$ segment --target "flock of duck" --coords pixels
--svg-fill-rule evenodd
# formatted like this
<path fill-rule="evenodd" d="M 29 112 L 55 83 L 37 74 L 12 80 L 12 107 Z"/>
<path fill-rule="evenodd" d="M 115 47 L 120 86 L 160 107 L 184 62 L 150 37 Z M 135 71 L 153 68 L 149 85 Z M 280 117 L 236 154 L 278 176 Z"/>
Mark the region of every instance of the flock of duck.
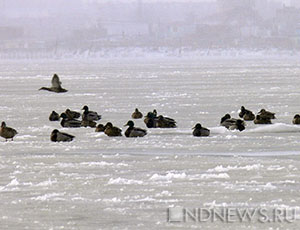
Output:
<path fill-rule="evenodd" d="M 65 112 L 60 114 L 54 111 L 50 114 L 49 119 L 51 121 L 60 121 L 61 127 L 71 128 L 88 127 L 95 128 L 95 132 L 104 132 L 108 137 L 122 136 L 122 129 L 113 125 L 110 121 L 105 124 L 97 124 L 96 122 L 101 119 L 101 115 L 94 111 L 90 111 L 88 106 L 86 105 L 82 108 L 83 113 L 66 109 Z M 239 115 L 240 119 L 232 118 L 229 113 L 221 118 L 220 125 L 225 127 L 230 130 L 235 130 L 244 131 L 246 125 L 245 121 L 252 121 L 256 124 L 272 124 L 271 120 L 276 118 L 275 113 L 267 111 L 263 109 L 256 115 L 251 111 L 242 106 Z M 144 122 L 147 128 L 177 128 L 176 121 L 173 119 L 162 115 L 158 115 L 155 109 L 151 112 L 148 112 L 144 118 Z M 135 127 L 133 121 L 129 120 L 124 126 L 128 126 L 127 130 L 124 133 L 126 137 L 142 137 L 147 135 L 147 131 L 141 128 Z M 54 142 L 67 142 L 72 141 L 76 136 L 54 129 L 50 136 L 50 140 Z M 57 93 L 64 93 L 69 90 L 62 88 L 60 80 L 57 74 L 54 74 L 51 87 L 43 87 L 38 90 L 45 90 Z M 0 129 L 0 136 L 6 139 L 6 142 L 9 139 L 13 140 L 14 136 L 19 133 L 13 128 L 7 127 L 5 122 L 2 122 Z M 198 122 L 193 128 L 192 136 L 210 136 L 210 130 L 204 127 Z M 143 119 L 143 114 L 136 108 L 132 115 L 131 114 L 132 119 Z M 291 122 L 294 124 L 300 124 L 300 115 L 296 114 Z"/>
<path fill-rule="evenodd" d="M 72 128 L 87 127 L 95 128 L 95 132 L 104 132 L 108 137 L 122 136 L 122 129 L 113 125 L 110 121 L 105 124 L 98 124 L 95 122 L 101 120 L 101 115 L 94 111 L 90 111 L 88 106 L 86 105 L 81 109 L 85 111 L 81 115 L 80 113 L 69 109 L 59 115 L 58 113 L 54 111 L 50 114 L 49 119 L 51 121 L 59 121 L 62 127 Z M 148 112 L 144 119 L 145 124 L 149 128 L 173 128 L 177 127 L 174 119 L 167 117 L 161 115 L 157 116 L 157 111 L 155 110 L 152 112 Z M 147 135 L 147 131 L 141 128 L 135 127 L 133 121 L 129 120 L 124 126 L 128 126 L 127 130 L 124 133 L 126 137 L 142 137 Z M 72 141 L 74 137 L 70 134 L 59 132 L 56 128 L 51 135 L 51 141 Z M 131 114 L 132 119 L 139 119 L 143 118 L 143 114 L 136 108 L 132 115 Z M 81 120 L 78 119 L 81 117 Z"/>
<path fill-rule="evenodd" d="M 110 122 L 108 122 L 104 125 L 102 124 L 98 124 L 95 122 L 101 120 L 101 115 L 94 111 L 90 111 L 88 106 L 86 105 L 81 109 L 85 111 L 82 114 L 78 112 L 68 109 L 64 112 L 59 115 L 58 113 L 54 111 L 50 114 L 49 119 L 51 121 L 60 121 L 61 127 L 72 128 L 88 127 L 95 128 L 95 132 L 104 132 L 108 136 L 113 137 L 118 136 L 122 136 L 122 130 L 114 125 Z M 125 132 L 125 137 L 142 137 L 146 135 L 147 131 L 143 129 L 135 127 L 133 121 L 129 120 L 124 126 L 129 126 Z M 56 129 L 52 131 L 50 139 L 55 142 L 64 141 L 72 141 L 75 136 L 65 133 L 61 132 Z M 136 112 L 131 116 L 136 120 Z M 135 110 L 140 113 L 137 109 Z M 78 119 L 81 117 L 81 120 Z"/>

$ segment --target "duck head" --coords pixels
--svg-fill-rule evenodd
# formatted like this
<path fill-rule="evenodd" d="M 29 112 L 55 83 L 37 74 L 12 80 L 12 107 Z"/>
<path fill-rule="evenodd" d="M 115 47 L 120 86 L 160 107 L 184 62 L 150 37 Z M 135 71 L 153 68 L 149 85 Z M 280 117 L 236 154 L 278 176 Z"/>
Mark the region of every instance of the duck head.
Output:
<path fill-rule="evenodd" d="M 97 128 L 103 128 L 106 127 L 102 124 L 99 124 L 98 123 Z"/>
<path fill-rule="evenodd" d="M 107 122 L 109 123 L 106 123 L 105 128 L 109 128 L 113 127 L 112 123 L 111 122 Z"/>
<path fill-rule="evenodd" d="M 146 116 L 144 117 L 150 118 L 154 118 L 154 114 L 152 112 L 148 112 Z"/>
<path fill-rule="evenodd" d="M 66 119 L 67 119 L 67 115 L 64 113 L 63 112 L 60 116 L 61 118 Z"/>
<path fill-rule="evenodd" d="M 90 110 L 89 109 L 87 105 L 86 105 L 81 109 L 86 111 Z"/>
<path fill-rule="evenodd" d="M 221 118 L 221 122 L 219 123 L 221 123 L 227 120 L 228 119 L 232 118 L 231 117 L 229 114 L 225 114 L 225 116 Z"/>
<path fill-rule="evenodd" d="M 134 122 L 130 120 L 126 123 L 128 124 L 123 125 L 125 126 L 134 127 Z"/>
<path fill-rule="evenodd" d="M 297 114 L 293 117 L 295 118 L 293 119 L 300 118 L 300 115 L 298 114 Z"/>
<path fill-rule="evenodd" d="M 55 128 L 52 132 L 52 135 L 56 135 L 59 131 L 56 129 Z"/>
<path fill-rule="evenodd" d="M 224 118 L 229 119 L 231 118 L 231 115 L 230 114 L 226 114 L 224 117 Z"/>
<path fill-rule="evenodd" d="M 198 123 L 191 129 L 201 129 L 202 127 L 203 126 L 199 123 Z"/>

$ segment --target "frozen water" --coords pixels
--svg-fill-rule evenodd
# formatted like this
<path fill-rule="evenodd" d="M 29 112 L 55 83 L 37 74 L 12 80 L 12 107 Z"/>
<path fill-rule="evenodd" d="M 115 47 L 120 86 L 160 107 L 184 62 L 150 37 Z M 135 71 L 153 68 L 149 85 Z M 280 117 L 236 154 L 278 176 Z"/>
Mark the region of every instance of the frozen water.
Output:
<path fill-rule="evenodd" d="M 6 62 L 1 64 L 0 83 L 3 88 L 0 93 L 1 97 L 1 107 L 0 116 L 8 125 L 16 128 L 20 132 L 13 143 L 2 143 L 1 152 L 38 153 L 68 152 L 72 153 L 97 153 L 101 151 L 107 153 L 193 153 L 197 154 L 218 153 L 272 152 L 277 151 L 297 151 L 300 146 L 298 139 L 300 128 L 291 124 L 294 114 L 299 113 L 298 101 L 300 97 L 298 86 L 299 65 L 293 60 L 258 61 L 244 60 L 178 60 L 168 61 L 149 61 L 145 63 L 141 61 L 116 62 L 106 61 L 89 63 L 75 62 L 43 62 L 39 63 L 29 62 Z M 151 129 L 147 137 L 135 140 L 128 140 L 124 138 L 109 138 L 90 129 L 61 129 L 77 136 L 75 141 L 67 144 L 53 143 L 49 142 L 49 135 L 53 128 L 60 128 L 60 123 L 48 122 L 48 117 L 52 110 L 61 112 L 68 108 L 79 111 L 85 104 L 89 105 L 90 109 L 98 111 L 103 116 L 102 123 L 109 121 L 113 122 L 116 126 L 123 127 L 136 107 L 145 113 L 156 108 L 159 113 L 175 118 L 178 123 L 178 128 L 165 130 L 159 129 Z M 220 118 L 226 113 L 230 113 L 234 117 L 238 117 L 238 111 L 241 105 L 256 112 L 263 108 L 276 112 L 277 118 L 271 126 L 255 125 L 251 122 L 247 122 L 247 130 L 241 133 L 229 131 L 219 126 Z M 64 87 L 70 90 L 67 94 L 59 94 L 36 90 L 42 86 L 49 86 L 53 73 L 59 73 Z M 211 129 L 211 136 L 207 138 L 196 138 L 191 136 L 191 128 L 198 122 Z M 144 127 L 143 120 L 137 120 L 136 126 Z"/>
<path fill-rule="evenodd" d="M 244 206 L 267 207 L 295 207 L 300 209 L 299 203 L 300 175 L 299 169 L 300 127 L 291 124 L 292 118 L 299 111 L 300 90 L 300 65 L 297 60 L 289 59 L 255 60 L 221 59 L 194 59 L 120 60 L 116 61 L 100 59 L 95 61 L 2 61 L 0 65 L 0 83 L 1 87 L 0 118 L 19 131 L 13 142 L 0 141 L 0 229 L 188 229 L 200 227 L 198 223 L 167 223 L 167 207 L 198 207 L 203 204 L 226 205 L 236 207 Z M 148 135 L 142 138 L 128 139 L 124 137 L 110 138 L 89 128 L 72 129 L 60 127 L 60 123 L 47 121 L 52 110 L 61 112 L 68 108 L 79 111 L 85 104 L 102 115 L 101 124 L 110 121 L 121 129 L 137 106 L 144 114 L 156 108 L 158 113 L 177 119 L 178 129 L 148 129 Z M 219 126 L 220 118 L 227 113 L 237 118 L 241 104 L 256 113 L 262 108 L 275 112 L 277 118 L 272 125 L 258 125 L 248 122 L 245 132 L 231 131 Z M 295 229 L 296 223 L 245 223 L 229 224 L 218 222 L 214 223 L 202 223 L 204 228 L 213 229 L 279 228 Z M 37 90 L 43 86 L 50 86 L 52 73 L 57 73 L 68 93 L 58 94 Z M 50 143 L 50 132 L 56 128 L 74 135 L 75 141 L 68 143 Z M 211 129 L 211 136 L 204 138 L 193 137 L 191 128 L 198 122 Z M 142 120 L 136 120 L 136 126 L 146 128 Z"/>

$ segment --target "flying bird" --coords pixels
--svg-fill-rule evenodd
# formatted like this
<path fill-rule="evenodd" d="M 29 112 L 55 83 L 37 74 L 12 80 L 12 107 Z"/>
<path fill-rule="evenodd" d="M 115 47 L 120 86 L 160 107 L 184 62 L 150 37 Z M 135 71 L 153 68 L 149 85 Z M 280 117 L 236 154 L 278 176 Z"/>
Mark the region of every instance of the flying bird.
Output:
<path fill-rule="evenodd" d="M 50 88 L 46 87 L 43 87 L 38 90 L 45 90 L 57 93 L 63 93 L 69 91 L 61 87 L 62 84 L 57 74 L 54 74 L 51 83 L 52 81 L 52 86 Z"/>

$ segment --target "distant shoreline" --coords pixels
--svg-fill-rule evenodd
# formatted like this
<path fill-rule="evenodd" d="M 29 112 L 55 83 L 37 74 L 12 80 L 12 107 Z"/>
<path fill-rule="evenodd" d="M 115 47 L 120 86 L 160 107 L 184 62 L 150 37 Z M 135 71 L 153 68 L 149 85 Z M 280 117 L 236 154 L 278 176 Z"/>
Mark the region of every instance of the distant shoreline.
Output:
<path fill-rule="evenodd" d="M 175 48 L 165 47 L 152 48 L 146 47 L 118 47 L 116 48 L 105 48 L 97 50 L 64 50 L 62 49 L 54 51 L 44 50 L 28 50 L 22 51 L 18 50 L 0 51 L 0 60 L 18 60 L 57 59 L 73 60 L 88 59 L 92 60 L 95 59 L 152 59 L 163 58 L 180 59 L 211 58 L 218 58 L 222 59 L 231 58 L 245 59 L 258 58 L 300 58 L 300 50 L 268 49 L 237 49 L 233 48 L 223 49 L 194 49 L 190 47 Z"/>

